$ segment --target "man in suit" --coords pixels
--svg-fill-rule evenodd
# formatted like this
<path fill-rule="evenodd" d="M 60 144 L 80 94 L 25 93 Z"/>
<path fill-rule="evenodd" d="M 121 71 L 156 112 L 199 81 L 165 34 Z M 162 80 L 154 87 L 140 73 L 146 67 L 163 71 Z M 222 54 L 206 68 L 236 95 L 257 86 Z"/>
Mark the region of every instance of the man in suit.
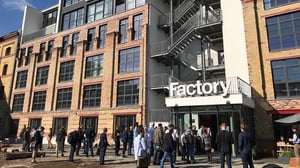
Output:
<path fill-rule="evenodd" d="M 104 165 L 104 159 L 107 147 L 108 146 L 109 146 L 107 139 L 107 128 L 105 128 L 104 127 L 103 132 L 100 136 L 100 140 L 99 144 L 100 152 L 99 161 L 100 159 L 100 165 Z"/>
<path fill-rule="evenodd" d="M 238 138 L 239 142 L 239 150 L 243 165 L 243 168 L 248 168 L 248 163 L 250 167 L 250 168 L 254 168 L 252 157 L 252 153 L 251 151 L 253 144 L 253 140 L 251 135 L 247 130 L 247 125 L 245 124 L 241 124 L 240 127 L 241 133 L 240 133 Z"/>
<path fill-rule="evenodd" d="M 221 168 L 224 168 L 225 162 L 225 156 L 226 158 L 228 168 L 232 168 L 231 161 L 232 150 L 233 138 L 230 133 L 226 130 L 226 123 L 222 123 L 220 126 L 220 130 L 217 134 L 216 136 L 216 140 L 217 148 L 219 152 L 221 164 Z"/>
<path fill-rule="evenodd" d="M 95 137 L 96 134 L 94 130 L 90 124 L 86 130 L 85 131 L 85 135 L 84 133 L 85 139 L 85 154 L 87 158 L 88 156 L 89 150 L 90 148 L 92 158 L 94 154 L 93 153 L 93 144 Z"/>
<path fill-rule="evenodd" d="M 174 156 L 175 146 L 175 142 L 172 135 L 174 130 L 174 126 L 173 124 L 169 124 L 168 128 L 169 132 L 165 134 L 164 133 L 163 147 L 164 153 L 162 159 L 160 163 L 160 168 L 163 168 L 164 164 L 165 161 L 168 156 L 170 156 L 170 160 L 171 168 L 174 168 L 174 158 L 173 154 Z"/>

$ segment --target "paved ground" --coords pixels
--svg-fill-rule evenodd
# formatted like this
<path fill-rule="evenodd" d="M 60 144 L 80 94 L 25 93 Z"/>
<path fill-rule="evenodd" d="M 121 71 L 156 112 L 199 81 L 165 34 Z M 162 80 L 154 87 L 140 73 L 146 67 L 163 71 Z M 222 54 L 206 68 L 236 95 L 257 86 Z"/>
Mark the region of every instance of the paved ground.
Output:
<path fill-rule="evenodd" d="M 125 158 L 120 156 L 116 156 L 113 154 L 113 150 L 108 150 L 105 158 L 106 160 L 106 165 L 99 165 L 99 156 L 90 157 L 86 157 L 82 154 L 74 158 L 76 162 L 72 163 L 68 161 L 68 154 L 69 148 L 70 147 L 66 146 L 66 152 L 64 157 L 55 157 L 55 149 L 45 149 L 46 153 L 46 157 L 42 158 L 37 158 L 37 163 L 32 164 L 30 158 L 26 159 L 10 160 L 3 160 L 2 155 L 3 155 L 0 151 L 0 168 L 61 168 L 59 167 L 66 168 L 81 168 L 85 167 L 90 168 L 96 168 L 103 167 L 108 168 L 112 167 L 123 168 L 132 168 L 136 167 L 133 156 L 129 156 Z M 177 161 L 175 168 L 216 168 L 220 167 L 218 156 L 215 153 L 213 156 L 213 163 L 207 163 L 206 155 L 196 155 L 196 164 L 185 164 L 185 162 L 179 161 L 180 159 L 178 156 Z M 262 168 L 266 165 L 270 164 L 274 164 L 280 166 L 284 168 L 288 168 L 288 164 L 280 164 L 276 158 L 263 158 L 265 159 L 255 160 L 254 162 L 256 168 Z M 234 168 L 241 168 L 241 162 L 240 158 L 233 158 L 232 163 Z M 155 166 L 151 165 L 150 168 L 159 168 L 159 166 Z M 167 162 L 164 167 L 171 167 Z"/>

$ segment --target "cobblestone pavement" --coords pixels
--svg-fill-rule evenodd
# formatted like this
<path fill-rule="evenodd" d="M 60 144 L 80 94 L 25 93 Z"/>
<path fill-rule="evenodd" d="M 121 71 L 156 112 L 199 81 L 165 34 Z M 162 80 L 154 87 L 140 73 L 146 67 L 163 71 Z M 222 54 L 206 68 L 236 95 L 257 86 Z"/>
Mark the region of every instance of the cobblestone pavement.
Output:
<path fill-rule="evenodd" d="M 68 162 L 68 156 L 69 146 L 65 146 L 66 151 L 64 157 L 55 157 L 55 149 L 43 149 L 46 153 L 46 157 L 41 158 L 37 158 L 37 163 L 31 164 L 31 158 L 26 159 L 8 160 L 3 160 L 3 158 L 0 159 L 0 168 L 61 168 L 59 167 L 66 168 L 80 168 L 84 167 L 91 168 L 98 167 L 96 168 L 103 167 L 108 168 L 112 167 L 121 168 L 132 168 L 136 167 L 135 164 L 133 155 L 124 158 L 121 156 L 115 156 L 113 150 L 111 149 L 108 150 L 105 158 L 105 165 L 99 165 L 99 156 L 89 157 L 85 157 L 81 150 L 80 156 L 74 156 L 74 163 Z M 196 163 L 192 164 L 186 164 L 182 161 L 180 161 L 180 157 L 177 157 L 177 161 L 175 167 L 178 168 L 216 168 L 220 167 L 219 159 L 216 153 L 213 156 L 213 163 L 207 163 L 207 159 L 205 155 L 196 155 Z M 262 168 L 266 165 L 270 164 L 274 164 L 280 166 L 284 168 L 288 168 L 288 164 L 280 164 L 276 158 L 263 158 L 265 159 L 255 160 L 254 162 L 256 168 Z M 240 168 L 242 167 L 240 158 L 232 158 L 232 162 L 233 168 Z M 170 167 L 169 162 L 165 162 L 165 167 Z M 159 168 L 159 166 L 155 166 L 151 165 L 150 168 Z"/>

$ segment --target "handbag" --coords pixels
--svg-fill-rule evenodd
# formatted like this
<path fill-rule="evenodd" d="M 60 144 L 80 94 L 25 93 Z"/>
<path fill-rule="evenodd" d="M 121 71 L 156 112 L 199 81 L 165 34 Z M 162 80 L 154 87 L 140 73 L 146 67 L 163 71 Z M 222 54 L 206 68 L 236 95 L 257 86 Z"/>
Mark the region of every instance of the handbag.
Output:
<path fill-rule="evenodd" d="M 150 156 L 147 152 L 146 156 L 138 156 L 137 163 L 137 167 L 140 168 L 145 168 L 149 166 L 150 164 Z M 140 141 L 138 149 L 138 155 L 139 153 L 140 148 L 141 144 L 141 141 Z"/>

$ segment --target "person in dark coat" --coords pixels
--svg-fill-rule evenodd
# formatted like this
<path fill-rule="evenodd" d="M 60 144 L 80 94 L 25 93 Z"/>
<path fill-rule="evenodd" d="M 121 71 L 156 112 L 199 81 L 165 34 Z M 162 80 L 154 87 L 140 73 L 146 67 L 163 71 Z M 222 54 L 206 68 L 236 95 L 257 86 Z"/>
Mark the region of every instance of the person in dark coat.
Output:
<path fill-rule="evenodd" d="M 56 134 L 56 157 L 58 157 L 58 154 L 60 150 L 60 156 L 64 156 L 64 144 L 65 140 L 66 132 L 64 128 L 65 127 L 61 127 L 57 133 Z"/>
<path fill-rule="evenodd" d="M 105 128 L 104 127 L 103 132 L 100 136 L 99 146 L 100 150 L 100 154 L 99 158 L 100 162 L 100 165 L 104 165 L 104 160 L 106 159 L 104 159 L 106 152 L 107 147 L 110 146 L 107 140 L 107 128 Z"/>
<path fill-rule="evenodd" d="M 129 128 L 127 126 L 123 132 L 122 131 L 122 136 L 123 148 L 123 152 L 122 150 L 123 157 L 126 157 L 125 154 L 127 148 L 128 136 L 128 132 Z"/>
<path fill-rule="evenodd" d="M 243 165 L 243 168 L 248 168 L 248 163 L 250 167 L 250 168 L 254 168 L 254 166 L 252 158 L 252 151 L 251 151 L 253 144 L 253 140 L 251 135 L 247 130 L 247 125 L 245 124 L 240 124 L 240 127 L 241 133 L 240 133 L 238 138 L 239 142 L 239 150 Z"/>
<path fill-rule="evenodd" d="M 30 151 L 30 148 L 29 147 L 31 138 L 30 135 L 30 127 L 27 127 L 23 135 L 23 140 L 24 140 L 22 149 L 24 150 L 22 151 Z"/>
<path fill-rule="evenodd" d="M 119 156 L 120 144 L 120 132 L 119 127 L 117 127 L 115 133 L 114 137 L 115 145 L 115 155 L 118 156 Z"/>
<path fill-rule="evenodd" d="M 88 157 L 89 150 L 90 148 L 91 154 L 92 158 L 94 156 L 93 151 L 93 143 L 95 138 L 95 134 L 96 135 L 94 130 L 90 124 L 87 129 L 86 129 L 84 134 L 85 138 L 85 156 Z"/>
<path fill-rule="evenodd" d="M 165 134 L 164 133 L 163 147 L 164 153 L 160 163 L 160 168 L 163 168 L 164 164 L 165 161 L 168 156 L 170 156 L 170 160 L 171 168 L 174 168 L 174 158 L 173 154 L 174 155 L 175 147 L 175 145 L 176 147 L 175 142 L 172 136 L 174 130 L 174 126 L 173 124 L 169 124 L 168 128 L 169 132 Z"/>
<path fill-rule="evenodd" d="M 81 146 L 81 144 L 84 139 L 84 134 L 83 127 L 84 126 L 80 125 L 78 131 L 78 140 L 76 146 L 76 152 L 75 152 L 77 157 L 78 155 L 79 157 L 79 153 Z"/>
<path fill-rule="evenodd" d="M 233 138 L 231 134 L 226 130 L 226 123 L 222 123 L 220 126 L 220 131 L 217 133 L 216 138 L 217 150 L 218 148 L 221 164 L 221 168 L 224 168 L 225 162 L 225 156 L 226 158 L 228 168 L 232 168 L 231 160 L 232 150 Z"/>
<path fill-rule="evenodd" d="M 80 128 L 77 129 L 79 130 L 74 130 L 74 131 L 70 133 L 74 137 L 73 141 L 69 142 L 70 144 L 70 149 L 69 160 L 70 162 L 74 162 L 74 154 L 76 150 L 76 145 L 80 139 L 79 140 L 80 136 L 79 138 L 79 132 Z"/>
<path fill-rule="evenodd" d="M 128 132 L 127 131 L 128 137 L 128 142 L 127 140 L 128 150 L 127 148 L 128 152 L 128 155 L 132 155 L 131 151 L 133 144 L 134 135 L 133 126 L 130 126 Z"/>

